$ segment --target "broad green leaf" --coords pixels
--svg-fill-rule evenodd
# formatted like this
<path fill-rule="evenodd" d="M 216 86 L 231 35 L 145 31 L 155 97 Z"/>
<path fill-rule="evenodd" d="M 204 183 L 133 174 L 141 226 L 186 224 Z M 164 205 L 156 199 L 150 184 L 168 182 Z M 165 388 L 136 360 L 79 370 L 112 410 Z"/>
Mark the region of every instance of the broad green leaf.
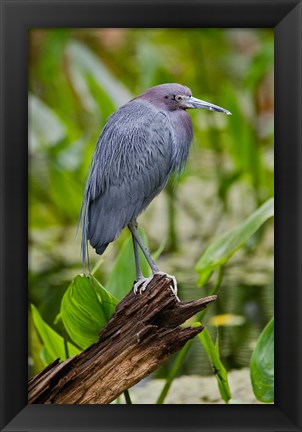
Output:
<path fill-rule="evenodd" d="M 53 357 L 46 348 L 44 344 L 43 346 L 40 352 L 39 351 L 40 358 L 44 366 L 46 366 L 53 362 L 54 361 Z"/>
<path fill-rule="evenodd" d="M 225 368 L 220 359 L 218 347 L 218 343 L 216 346 L 213 342 L 209 332 L 206 327 L 198 336 L 206 351 L 211 363 L 214 370 L 218 385 L 221 396 L 223 400 L 227 403 L 231 398 L 231 392 L 229 387 L 228 380 L 227 372 Z"/>
<path fill-rule="evenodd" d="M 37 308 L 33 305 L 31 305 L 31 310 L 35 327 L 44 345 L 43 349 L 44 353 L 43 357 L 47 364 L 59 358 L 61 359 L 61 361 L 65 360 L 66 356 L 63 337 L 61 336 L 46 323 L 41 316 Z M 70 357 L 78 354 L 81 352 L 74 345 L 67 341 L 68 352 Z"/>
<path fill-rule="evenodd" d="M 272 318 L 266 326 L 260 335 L 255 349 L 251 357 L 250 368 L 251 380 L 254 393 L 257 399 L 266 403 L 270 403 L 274 401 L 274 318 Z"/>
<path fill-rule="evenodd" d="M 71 339 L 80 347 L 84 349 L 96 341 L 101 330 L 109 320 L 115 309 L 117 301 L 93 276 L 89 277 L 85 275 L 77 275 L 69 286 L 63 297 L 61 305 L 61 316 L 65 327 Z"/>
<path fill-rule="evenodd" d="M 125 241 L 122 246 L 120 251 L 117 257 L 112 271 L 106 284 L 106 288 L 117 298 L 120 300 L 130 291 L 136 278 L 136 271 L 132 239 L 130 235 Z M 149 276 L 150 269 L 141 251 L 139 251 L 142 271 L 145 277 Z M 143 231 L 139 228 L 139 232 L 145 244 L 146 244 L 146 237 Z"/>
<path fill-rule="evenodd" d="M 261 226 L 267 220 L 274 215 L 274 200 L 272 198 L 267 201 L 259 208 L 242 224 L 230 230 L 217 239 L 204 251 L 196 265 L 195 269 L 199 274 L 199 279 L 198 283 L 201 287 L 206 282 L 214 270 L 225 264 L 239 248 L 241 248 L 247 241 Z"/>

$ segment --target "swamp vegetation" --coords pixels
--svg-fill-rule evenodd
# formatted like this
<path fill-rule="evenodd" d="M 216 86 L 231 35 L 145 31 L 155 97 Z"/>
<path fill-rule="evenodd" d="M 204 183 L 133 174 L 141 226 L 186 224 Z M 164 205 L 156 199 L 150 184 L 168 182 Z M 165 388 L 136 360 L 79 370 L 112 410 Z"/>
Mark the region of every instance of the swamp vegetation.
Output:
<path fill-rule="evenodd" d="M 163 379 L 156 401 L 163 404 L 175 377 L 215 375 L 221 401 L 233 402 L 232 391 L 227 374 L 232 370 L 249 370 L 255 397 L 262 402 L 274 402 L 273 349 L 274 342 L 273 323 L 274 304 L 273 275 L 273 231 L 274 157 L 273 30 L 263 29 L 68 29 L 30 30 L 29 43 L 29 376 L 34 375 L 55 359 L 75 355 L 95 341 L 98 333 L 110 317 L 116 305 L 131 288 L 135 279 L 135 268 L 131 240 L 126 228 L 101 258 L 90 250 L 93 285 L 86 276 L 81 276 L 80 237 L 77 233 L 78 218 L 89 164 L 98 137 L 109 115 L 127 101 L 147 88 L 165 82 L 178 82 L 191 88 L 194 96 L 221 106 L 232 112 L 232 117 L 202 110 L 190 112 L 194 130 L 194 138 L 187 166 L 178 178 L 172 178 L 167 187 L 139 218 L 139 224 L 160 269 L 177 276 L 180 299 L 190 300 L 216 293 L 219 299 L 202 313 L 189 321 L 188 326 L 201 321 L 207 329 L 172 357 L 146 381 Z M 143 261 L 143 270 L 148 275 L 148 268 Z"/>

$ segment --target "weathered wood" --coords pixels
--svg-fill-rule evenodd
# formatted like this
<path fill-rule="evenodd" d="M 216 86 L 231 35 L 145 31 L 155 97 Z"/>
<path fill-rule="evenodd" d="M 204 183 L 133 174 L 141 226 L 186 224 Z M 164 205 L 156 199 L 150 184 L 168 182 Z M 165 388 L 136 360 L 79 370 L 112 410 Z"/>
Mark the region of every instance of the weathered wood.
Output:
<path fill-rule="evenodd" d="M 117 306 L 116 311 L 100 334 L 99 340 L 80 354 L 60 363 L 58 359 L 30 380 L 28 397 L 29 403 L 84 404 L 108 404 L 118 397 L 121 393 L 135 384 L 159 367 L 169 356 L 184 346 L 187 341 L 202 331 L 203 326 L 179 328 L 179 325 L 183 323 L 197 312 L 205 308 L 207 304 L 215 300 L 217 296 L 210 296 L 196 301 L 182 302 L 177 301 L 169 286 L 172 281 L 163 275 L 155 275 L 144 293 L 139 295 L 134 295 L 132 290 Z"/>

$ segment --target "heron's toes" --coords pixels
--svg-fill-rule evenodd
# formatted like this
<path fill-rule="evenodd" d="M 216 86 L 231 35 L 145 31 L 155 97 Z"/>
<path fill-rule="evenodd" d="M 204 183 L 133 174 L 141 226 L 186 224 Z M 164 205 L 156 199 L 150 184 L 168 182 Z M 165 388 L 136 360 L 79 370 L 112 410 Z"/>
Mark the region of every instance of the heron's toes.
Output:
<path fill-rule="evenodd" d="M 135 296 L 136 295 L 139 294 L 141 294 L 144 292 L 151 281 L 153 277 L 154 276 L 151 276 L 147 278 L 139 278 L 137 282 L 136 281 L 133 288 Z"/>
<path fill-rule="evenodd" d="M 177 295 L 177 282 L 175 276 L 171 275 L 161 271 L 159 271 L 154 274 L 157 274 L 162 275 L 169 279 L 172 279 L 173 284 L 171 285 L 170 286 L 172 292 L 175 296 L 178 301 L 180 301 L 180 300 Z"/>
<path fill-rule="evenodd" d="M 164 272 L 158 271 L 151 276 L 147 278 L 139 278 L 135 283 L 133 288 L 134 292 L 135 295 L 140 294 L 142 294 L 146 289 L 149 284 L 153 278 L 154 274 L 164 275 L 167 279 L 171 279 L 172 281 L 172 285 L 171 283 L 170 288 L 172 292 L 178 301 L 180 301 L 180 300 L 177 295 L 177 282 L 175 276 L 171 275 L 168 274 Z"/>

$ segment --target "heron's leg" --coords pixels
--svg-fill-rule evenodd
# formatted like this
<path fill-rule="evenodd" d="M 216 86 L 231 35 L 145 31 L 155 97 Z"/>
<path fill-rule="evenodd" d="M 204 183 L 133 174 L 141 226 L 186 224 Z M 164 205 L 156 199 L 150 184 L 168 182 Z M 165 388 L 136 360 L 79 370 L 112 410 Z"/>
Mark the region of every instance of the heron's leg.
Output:
<path fill-rule="evenodd" d="M 141 249 L 153 273 L 159 272 L 159 269 L 152 258 L 150 253 L 145 245 L 142 240 L 137 230 L 137 223 L 135 222 L 130 222 L 128 226 L 130 231 L 131 231 L 133 237 Z"/>
<path fill-rule="evenodd" d="M 129 226 L 129 230 L 131 231 L 133 244 L 134 253 L 136 269 L 136 280 L 134 286 L 134 293 L 137 294 L 141 292 L 141 288 L 146 280 L 143 275 L 142 272 L 140 264 L 140 260 L 138 246 L 139 246 L 134 235 L 133 234 Z M 133 224 L 136 230 L 137 226 L 137 222 L 135 221 L 134 220 Z"/>
<path fill-rule="evenodd" d="M 134 236 L 132 234 L 133 245 L 135 261 L 136 269 L 136 280 L 133 289 L 134 289 L 134 293 L 137 294 L 140 292 L 141 292 L 141 288 L 146 280 L 143 275 L 142 272 L 140 264 L 139 252 L 138 248 L 138 244 Z"/>
<path fill-rule="evenodd" d="M 144 278 L 143 277 L 142 270 L 141 270 L 139 254 L 138 245 L 135 238 L 132 233 L 132 235 L 133 245 L 135 261 L 136 269 L 136 275 L 137 281 Z"/>
<path fill-rule="evenodd" d="M 170 287 L 177 300 L 179 301 L 177 294 L 177 285 L 176 278 L 172 275 L 170 275 L 160 271 L 152 258 L 150 253 L 145 245 L 142 240 L 137 230 L 137 222 L 136 221 L 129 223 L 128 227 L 132 234 L 134 250 L 136 265 L 136 271 L 138 279 L 134 285 L 134 290 L 135 294 L 144 292 L 151 281 L 154 274 L 159 274 L 164 275 L 172 280 L 173 284 Z M 138 247 L 139 245 L 150 266 L 152 271 L 153 275 L 147 278 L 144 278 L 141 271 L 138 252 Z"/>

